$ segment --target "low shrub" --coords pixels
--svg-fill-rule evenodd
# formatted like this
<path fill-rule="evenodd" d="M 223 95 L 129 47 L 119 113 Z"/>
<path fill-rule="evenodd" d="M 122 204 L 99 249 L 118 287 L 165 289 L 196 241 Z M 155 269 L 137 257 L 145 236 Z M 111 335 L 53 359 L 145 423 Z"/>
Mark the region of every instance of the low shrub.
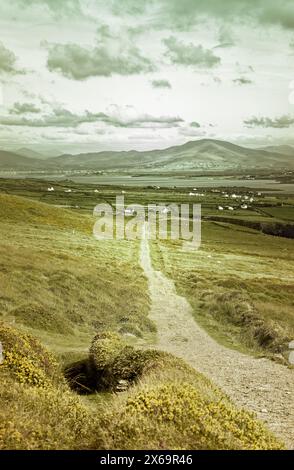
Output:
<path fill-rule="evenodd" d="M 235 409 L 226 399 L 215 401 L 211 400 L 189 383 L 169 383 L 142 389 L 127 399 L 117 415 L 110 413 L 105 424 L 108 430 L 108 444 L 114 449 L 178 449 L 213 450 L 282 449 L 283 445 L 259 422 L 255 420 L 253 415 L 247 411 Z"/>
<path fill-rule="evenodd" d="M 117 333 L 109 332 L 104 332 L 96 335 L 93 340 L 88 358 L 75 362 L 65 367 L 64 374 L 71 388 L 81 394 L 88 393 L 93 393 L 93 391 L 116 391 L 121 389 L 125 389 L 140 378 L 143 374 L 153 367 L 156 362 L 160 357 L 162 353 L 151 350 L 139 350 L 127 345 Z"/>
<path fill-rule="evenodd" d="M 5 368 L 11 372 L 19 382 L 39 386 L 47 386 L 51 381 L 63 380 L 61 372 L 57 363 L 53 355 L 42 346 L 37 339 L 30 335 L 22 332 L 0 321 L 0 340 L 2 344 L 4 361 L 0 368 Z"/>

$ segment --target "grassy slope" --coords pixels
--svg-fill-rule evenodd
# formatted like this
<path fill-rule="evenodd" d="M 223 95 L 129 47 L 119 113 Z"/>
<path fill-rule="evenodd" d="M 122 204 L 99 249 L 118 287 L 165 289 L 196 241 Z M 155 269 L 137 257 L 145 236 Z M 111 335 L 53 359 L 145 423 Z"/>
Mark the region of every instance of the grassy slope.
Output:
<path fill-rule="evenodd" d="M 0 274 L 1 290 L 0 313 L 8 321 L 14 321 L 31 330 L 47 344 L 58 350 L 63 350 L 74 343 L 80 347 L 87 346 L 96 329 L 116 329 L 123 332 L 133 333 L 139 336 L 154 329 L 147 317 L 149 301 L 146 281 L 138 264 L 138 244 L 125 241 L 118 242 L 106 241 L 100 242 L 95 240 L 91 233 L 93 222 L 92 218 L 54 207 L 13 196 L 0 195 L 0 215 L 1 219 L 0 234 Z"/>
<path fill-rule="evenodd" d="M 161 242 L 153 244 L 152 254 L 156 266 L 175 280 L 179 292 L 187 298 L 193 306 L 197 320 L 212 336 L 225 345 L 248 352 L 273 354 L 283 352 L 288 355 L 288 342 L 294 338 L 294 282 L 292 269 L 294 240 L 265 235 L 250 229 L 222 223 L 204 222 L 202 226 L 202 244 L 199 251 L 191 252 L 183 252 L 181 242 Z"/>
<path fill-rule="evenodd" d="M 94 395 L 90 398 L 81 399 L 67 388 L 56 365 L 56 374 L 49 374 L 43 360 L 47 353 L 34 340 L 22 335 L 21 331 L 33 333 L 64 361 L 73 360 L 75 356 L 84 355 L 94 331 L 109 330 L 134 332 L 138 335 L 148 333 L 154 328 L 147 319 L 148 305 L 147 284 L 138 265 L 138 244 L 133 242 L 97 242 L 91 237 L 92 218 L 16 197 L 0 195 L 1 237 L 0 247 L 1 283 L 1 311 L 4 324 L 0 334 L 4 347 L 5 362 L 0 367 L 0 402 L 1 406 L 0 447 L 24 449 L 90 448 L 279 448 L 280 444 L 247 413 L 240 412 L 205 378 L 177 359 L 163 355 L 156 365 L 144 375 L 136 386 L 118 396 L 109 394 L 105 402 L 104 395 Z M 19 327 L 11 333 L 7 324 L 13 322 Z"/>

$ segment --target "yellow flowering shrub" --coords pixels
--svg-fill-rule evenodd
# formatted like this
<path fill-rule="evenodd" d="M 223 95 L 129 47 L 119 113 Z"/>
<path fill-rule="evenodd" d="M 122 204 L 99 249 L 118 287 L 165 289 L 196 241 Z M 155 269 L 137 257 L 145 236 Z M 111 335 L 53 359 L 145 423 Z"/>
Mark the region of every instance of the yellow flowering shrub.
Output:
<path fill-rule="evenodd" d="M 258 421 L 254 419 L 254 415 L 244 410 L 237 409 L 227 400 L 210 401 L 206 396 L 189 383 L 169 383 L 142 390 L 127 399 L 118 417 L 111 416 L 108 423 L 114 419 L 115 423 L 112 432 L 113 440 L 110 445 L 117 449 L 197 449 L 246 449 L 282 449 L 283 445 Z"/>
<path fill-rule="evenodd" d="M 4 360 L 0 368 L 4 367 L 14 373 L 16 378 L 23 383 L 27 383 L 31 385 L 44 386 L 48 384 L 53 380 L 63 380 L 57 363 L 53 355 L 42 346 L 37 339 L 30 335 L 22 332 L 0 321 L 0 340 L 2 344 Z"/>
<path fill-rule="evenodd" d="M 76 449 L 87 449 L 91 448 L 93 437 L 99 435 L 99 430 L 91 413 L 83 404 L 78 397 L 63 386 L 52 386 L 48 388 L 31 387 L 17 382 L 3 371 L 0 384 L 0 449 L 33 450 Z"/>
<path fill-rule="evenodd" d="M 25 383 L 33 386 L 44 387 L 49 386 L 50 382 L 46 376 L 44 371 L 36 366 L 30 359 L 17 352 L 12 350 L 5 353 L 4 367 L 6 367 L 10 370 L 14 372 L 17 379 L 20 383 Z"/>

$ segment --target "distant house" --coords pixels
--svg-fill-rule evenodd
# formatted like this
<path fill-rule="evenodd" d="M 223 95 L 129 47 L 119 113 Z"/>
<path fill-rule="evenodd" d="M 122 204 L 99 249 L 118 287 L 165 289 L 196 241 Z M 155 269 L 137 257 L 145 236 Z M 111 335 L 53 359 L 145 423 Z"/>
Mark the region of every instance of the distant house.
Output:
<path fill-rule="evenodd" d="M 73 191 L 71 189 L 67 189 L 66 191 L 65 189 L 65 193 L 71 193 Z"/>
<path fill-rule="evenodd" d="M 246 209 L 244 210 L 248 209 L 248 206 L 246 204 L 242 204 L 241 207 L 241 209 Z"/>
<path fill-rule="evenodd" d="M 49 192 L 53 192 L 55 190 L 54 187 L 48 187 L 47 191 Z"/>
<path fill-rule="evenodd" d="M 218 206 L 218 210 L 221 211 L 225 210 L 224 209 L 222 206 Z"/>
<path fill-rule="evenodd" d="M 135 211 L 133 210 L 135 209 L 132 209 L 128 208 L 124 210 L 124 215 L 127 216 L 133 216 Z"/>
<path fill-rule="evenodd" d="M 233 211 L 234 209 L 232 206 L 228 206 L 228 210 Z"/>

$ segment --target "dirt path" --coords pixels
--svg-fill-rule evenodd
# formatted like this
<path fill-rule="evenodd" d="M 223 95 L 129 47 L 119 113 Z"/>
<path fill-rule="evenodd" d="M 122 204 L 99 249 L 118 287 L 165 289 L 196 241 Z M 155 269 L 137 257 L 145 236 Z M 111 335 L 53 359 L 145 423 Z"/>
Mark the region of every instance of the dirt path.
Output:
<path fill-rule="evenodd" d="M 148 239 L 143 239 L 141 245 L 141 264 L 149 281 L 149 286 L 152 303 L 150 317 L 157 325 L 158 330 L 156 347 L 182 358 L 196 369 L 203 373 L 221 388 L 234 402 L 237 406 L 246 408 L 256 413 L 259 419 L 265 421 L 270 429 L 284 440 L 289 448 L 294 448 L 294 371 L 264 358 L 256 359 L 220 345 L 214 340 L 197 324 L 192 315 L 192 308 L 185 298 L 177 295 L 174 283 L 152 267 Z"/>

